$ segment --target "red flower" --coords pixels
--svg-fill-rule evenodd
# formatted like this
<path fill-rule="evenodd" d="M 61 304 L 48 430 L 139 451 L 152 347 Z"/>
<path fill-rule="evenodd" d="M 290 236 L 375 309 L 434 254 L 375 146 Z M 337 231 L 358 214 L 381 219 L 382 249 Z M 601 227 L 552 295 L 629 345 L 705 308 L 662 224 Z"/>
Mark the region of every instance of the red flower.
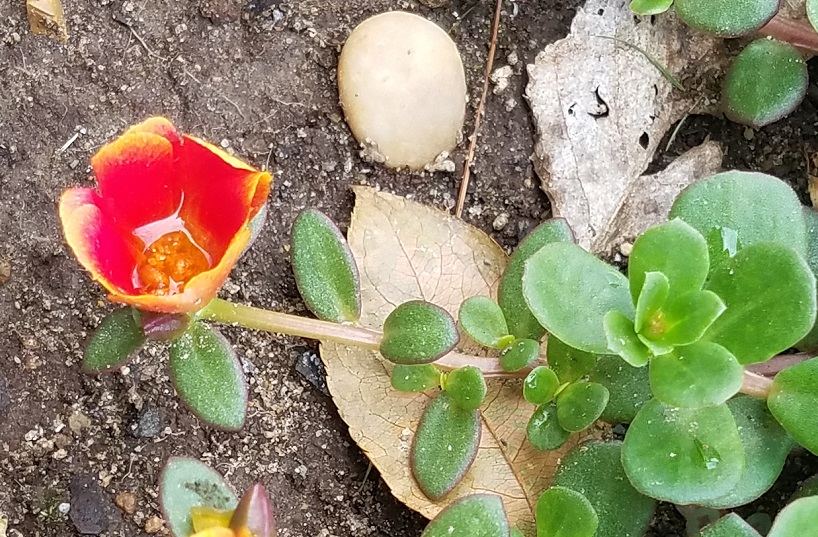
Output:
<path fill-rule="evenodd" d="M 256 170 L 211 144 L 187 135 L 180 136 L 170 122 L 163 118 L 151 118 L 127 130 L 120 138 L 102 147 L 91 161 L 99 189 L 73 188 L 66 191 L 60 200 L 60 216 L 67 242 L 81 263 L 108 291 L 110 300 L 134 306 L 142 310 L 161 312 L 194 312 L 214 298 L 250 239 L 249 223 L 266 202 L 272 177 L 269 173 Z"/>

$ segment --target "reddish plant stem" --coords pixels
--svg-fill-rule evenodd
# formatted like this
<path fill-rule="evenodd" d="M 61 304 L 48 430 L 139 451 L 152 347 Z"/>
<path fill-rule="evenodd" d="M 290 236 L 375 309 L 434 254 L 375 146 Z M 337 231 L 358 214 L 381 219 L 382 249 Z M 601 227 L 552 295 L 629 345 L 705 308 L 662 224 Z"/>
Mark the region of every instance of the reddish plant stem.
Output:
<path fill-rule="evenodd" d="M 747 370 L 756 374 L 769 377 L 773 377 L 782 370 L 817 356 L 815 353 L 796 353 L 790 354 L 778 355 L 767 361 L 762 363 L 754 364 L 747 366 Z"/>
<path fill-rule="evenodd" d="M 778 40 L 789 43 L 803 52 L 813 55 L 818 55 L 818 34 L 811 25 L 802 21 L 793 20 L 777 15 L 758 31 L 760 35 L 772 37 Z"/>

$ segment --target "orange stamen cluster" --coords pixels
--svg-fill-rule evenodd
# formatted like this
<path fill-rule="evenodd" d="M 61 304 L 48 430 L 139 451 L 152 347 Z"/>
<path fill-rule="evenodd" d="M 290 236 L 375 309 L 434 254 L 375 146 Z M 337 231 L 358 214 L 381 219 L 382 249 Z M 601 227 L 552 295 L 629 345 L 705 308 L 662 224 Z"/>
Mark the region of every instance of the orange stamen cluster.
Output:
<path fill-rule="evenodd" d="M 175 231 L 165 234 L 145 248 L 145 257 L 138 264 L 135 272 L 136 282 L 139 288 L 148 293 L 158 295 L 170 295 L 182 292 L 186 283 L 195 276 L 210 269 L 211 265 L 206 254 L 193 241 L 185 231 Z"/>

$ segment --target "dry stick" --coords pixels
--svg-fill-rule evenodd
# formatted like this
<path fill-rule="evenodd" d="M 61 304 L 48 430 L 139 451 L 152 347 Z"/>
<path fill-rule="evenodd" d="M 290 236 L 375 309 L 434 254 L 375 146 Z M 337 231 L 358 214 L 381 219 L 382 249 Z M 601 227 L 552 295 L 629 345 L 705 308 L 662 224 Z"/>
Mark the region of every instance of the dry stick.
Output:
<path fill-rule="evenodd" d="M 461 182 L 455 214 L 458 218 L 461 217 L 469 184 L 470 170 L 474 157 L 479 129 L 486 102 L 488 92 L 490 75 L 493 67 L 499 28 L 500 16 L 502 5 L 502 0 L 497 0 L 493 24 L 493 30 L 485 72 L 482 94 L 478 105 L 473 132 L 470 140 L 468 152 L 464 164 L 464 170 Z"/>
<path fill-rule="evenodd" d="M 805 52 L 818 55 L 818 34 L 812 26 L 806 23 L 789 19 L 776 14 L 774 18 L 758 31 L 759 34 L 775 38 L 788 43 Z"/>

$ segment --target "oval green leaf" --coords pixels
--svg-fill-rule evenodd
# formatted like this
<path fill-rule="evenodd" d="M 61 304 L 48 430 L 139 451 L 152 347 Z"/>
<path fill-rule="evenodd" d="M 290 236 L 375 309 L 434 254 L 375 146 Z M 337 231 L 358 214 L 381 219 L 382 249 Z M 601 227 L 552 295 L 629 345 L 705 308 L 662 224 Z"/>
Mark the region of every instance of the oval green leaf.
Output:
<path fill-rule="evenodd" d="M 764 400 L 740 394 L 727 402 L 736 423 L 745 454 L 745 468 L 737 485 L 728 495 L 704 503 L 705 506 L 720 509 L 727 509 L 747 504 L 758 498 L 772 487 L 782 470 L 788 454 L 795 445 L 794 441 L 784 430 L 771 414 Z"/>
<path fill-rule="evenodd" d="M 83 356 L 83 370 L 88 373 L 102 373 L 116 369 L 125 365 L 142 346 L 145 342 L 146 338 L 142 329 L 139 311 L 130 307 L 124 307 L 114 311 L 104 318 L 100 325 L 93 333 Z"/>
<path fill-rule="evenodd" d="M 529 373 L 523 383 L 523 394 L 526 401 L 536 405 L 543 405 L 553 400 L 559 387 L 559 381 L 554 371 L 547 367 L 543 366 L 538 366 Z"/>
<path fill-rule="evenodd" d="M 638 412 L 652 397 L 652 393 L 650 389 L 648 368 L 631 366 L 618 356 L 601 356 L 596 365 L 589 375 L 589 379 L 606 387 L 609 392 L 609 402 L 599 419 L 612 423 L 631 423 Z"/>
<path fill-rule="evenodd" d="M 537 503 L 535 516 L 537 529 L 537 537 L 594 537 L 599 523 L 597 514 L 588 499 L 582 494 L 569 488 L 557 486 L 552 486 L 541 495 Z"/>
<path fill-rule="evenodd" d="M 517 371 L 529 366 L 539 358 L 540 350 L 539 342 L 531 339 L 519 339 L 501 352 L 500 359 L 500 365 L 506 371 L 512 372 Z"/>
<path fill-rule="evenodd" d="M 608 352 L 608 343 L 603 322 L 605 315 L 613 309 L 632 319 L 634 313 L 632 300 L 628 291 L 628 280 L 624 275 L 573 243 L 551 243 L 544 246 L 527 260 L 523 278 L 523 293 L 531 311 L 543 327 L 571 347 L 591 353 L 602 354 Z"/>
<path fill-rule="evenodd" d="M 499 496 L 484 494 L 473 494 L 460 499 L 454 502 L 438 514 L 429 524 L 422 533 L 420 537 L 508 537 L 510 530 L 503 503 Z"/>
<path fill-rule="evenodd" d="M 726 308 L 720 297 L 711 291 L 692 291 L 670 299 L 661 312 L 661 330 L 657 330 L 657 334 L 651 334 L 656 343 L 671 346 L 678 346 L 687 345 L 699 341 L 710 327 Z"/>
<path fill-rule="evenodd" d="M 721 298 L 726 306 L 726 310 L 711 326 L 704 337 L 727 348 L 743 365 L 765 361 L 794 345 L 810 331 L 816 319 L 816 281 L 805 260 L 791 248 L 778 243 L 769 242 L 751 244 L 713 270 L 707 287 Z"/>
<path fill-rule="evenodd" d="M 386 319 L 383 326 L 383 337 L 379 350 L 386 359 L 397 364 L 419 364 L 433 362 L 449 352 L 458 344 L 459 336 L 455 322 L 447 311 L 440 307 L 424 301 L 410 301 L 398 306 Z"/>
<path fill-rule="evenodd" d="M 568 383 L 576 381 L 589 373 L 593 368 L 597 361 L 597 355 L 578 350 L 566 344 L 553 335 L 549 335 L 547 342 L 546 352 L 547 362 L 549 366 L 556 374 L 561 383 Z"/>
<path fill-rule="evenodd" d="M 642 16 L 647 16 L 660 14 L 666 12 L 673 3 L 673 0 L 631 0 L 629 8 L 636 14 Z"/>
<path fill-rule="evenodd" d="M 781 119 L 793 111 L 801 102 L 806 94 L 808 86 L 808 74 L 806 64 L 798 50 L 791 45 L 768 38 L 760 38 L 749 44 L 734 60 L 726 75 L 722 95 L 724 110 L 727 117 L 735 122 L 757 128 L 770 124 Z"/>
<path fill-rule="evenodd" d="M 648 363 L 652 355 L 650 350 L 635 332 L 633 321 L 619 311 L 609 311 L 604 318 L 604 328 L 608 342 L 609 350 L 619 356 L 629 364 L 635 367 L 643 367 Z"/>
<path fill-rule="evenodd" d="M 670 217 L 679 217 L 699 231 L 708 241 L 711 270 L 742 248 L 758 242 L 774 241 L 789 246 L 803 256 L 806 252 L 807 238 L 801 203 L 793 190 L 784 182 L 769 175 L 753 172 L 730 171 L 714 175 L 691 185 L 678 196 L 671 209 Z"/>
<path fill-rule="evenodd" d="M 544 335 L 545 331 L 531 312 L 524 298 L 523 293 L 522 281 L 526 262 L 530 256 L 540 250 L 544 245 L 555 242 L 563 242 L 570 243 L 574 242 L 573 232 L 565 219 L 561 218 L 555 218 L 544 222 L 531 231 L 515 250 L 510 257 L 508 265 L 500 281 L 498 292 L 498 302 L 503 312 L 511 333 L 517 338 L 538 340 Z"/>
<path fill-rule="evenodd" d="M 486 383 L 480 368 L 470 365 L 456 369 L 448 374 L 444 384 L 444 388 L 454 403 L 466 410 L 473 410 L 479 408 L 485 399 L 487 391 Z"/>
<path fill-rule="evenodd" d="M 660 272 L 647 272 L 644 276 L 644 281 L 637 301 L 634 322 L 634 330 L 637 334 L 641 334 L 650 339 L 664 332 L 664 324 L 659 314 L 667 299 L 670 287 L 668 278 Z"/>
<path fill-rule="evenodd" d="M 439 500 L 449 492 L 458 484 L 474 461 L 480 441 L 482 426 L 479 410 L 466 410 L 456 404 L 446 392 L 441 392 L 429 403 L 422 416 L 413 440 L 410 455 L 410 463 L 413 476 L 424 494 L 433 501 Z"/>
<path fill-rule="evenodd" d="M 483 346 L 497 349 L 501 348 L 502 344 L 508 342 L 509 331 L 502 310 L 491 298 L 482 296 L 469 297 L 461 304 L 458 315 L 458 319 L 464 331 L 475 341 Z"/>
<path fill-rule="evenodd" d="M 567 386 L 559 395 L 557 399 L 557 416 L 560 426 L 570 432 L 579 432 L 591 426 L 602 414 L 609 400 L 609 392 L 603 385 L 593 382 L 576 382 Z"/>
<path fill-rule="evenodd" d="M 547 451 L 556 449 L 563 445 L 570 435 L 570 433 L 561 427 L 558 422 L 556 405 L 553 402 L 539 406 L 531 417 L 528 423 L 526 432 L 528 441 L 537 449 L 543 451 Z"/>
<path fill-rule="evenodd" d="M 159 503 L 169 528 L 174 537 L 188 537 L 194 533 L 191 517 L 191 508 L 196 507 L 208 507 L 219 511 L 232 510 L 237 506 L 239 500 L 233 490 L 216 471 L 195 459 L 184 457 L 173 457 L 168 460 L 159 478 Z"/>
<path fill-rule="evenodd" d="M 687 292 L 700 290 L 709 272 L 709 259 L 707 242 L 700 232 L 680 219 L 675 218 L 667 222 L 646 231 L 636 239 L 628 263 L 628 275 L 632 300 L 636 303 L 641 293 L 647 272 L 658 272 L 664 275 L 674 296 Z"/>
<path fill-rule="evenodd" d="M 818 496 L 814 496 L 799 499 L 786 506 L 778 515 L 767 537 L 818 537 Z"/>
<path fill-rule="evenodd" d="M 621 461 L 621 442 L 610 442 L 590 441 L 582 444 L 570 452 L 561 462 L 554 479 L 553 485 L 569 488 L 582 494 L 590 503 L 598 516 L 599 522 L 595 537 L 642 537 L 650 525 L 656 505 L 656 501 L 640 493 L 630 484 L 624 472 Z"/>
<path fill-rule="evenodd" d="M 395 365 L 391 374 L 391 384 L 394 389 L 401 392 L 423 392 L 440 386 L 440 371 L 432 364 L 421 364 L 419 365 Z"/>
<path fill-rule="evenodd" d="M 667 405 L 688 408 L 696 408 L 719 405 L 725 402 L 738 392 L 742 385 L 744 369 L 727 349 L 713 342 L 702 341 L 674 349 L 671 353 L 655 357 L 650 364 L 650 385 L 655 398 Z"/>
<path fill-rule="evenodd" d="M 704 528 L 700 534 L 700 537 L 761 537 L 761 535 L 738 515 L 734 513 L 730 513 Z"/>
<path fill-rule="evenodd" d="M 676 0 L 674 4 L 675 9 L 680 19 L 691 27 L 711 33 L 721 37 L 737 37 L 751 33 L 761 28 L 775 15 L 779 8 L 779 0 Z"/>
<path fill-rule="evenodd" d="M 358 321 L 361 312 L 360 280 L 357 266 L 347 242 L 335 224 L 323 213 L 314 209 L 305 209 L 297 217 L 292 227 L 291 248 L 291 262 L 299 291 L 309 309 L 320 319 L 338 323 Z"/>
<path fill-rule="evenodd" d="M 818 212 L 811 208 L 803 207 L 807 232 L 807 241 L 806 260 L 815 277 L 818 278 Z M 796 346 L 799 350 L 807 352 L 818 350 L 818 319 L 812 329 Z"/>
<path fill-rule="evenodd" d="M 767 401 L 768 407 L 775 418 L 794 439 L 814 454 L 818 454 L 818 390 L 818 358 L 814 358 L 792 366 L 778 373 L 775 378 Z"/>
<path fill-rule="evenodd" d="M 806 0 L 806 10 L 808 19 L 813 28 L 818 32 L 818 0 Z"/>
<path fill-rule="evenodd" d="M 728 407 L 724 405 L 694 409 L 684 409 L 667 407 L 654 398 L 641 409 L 627 431 L 623 447 L 622 460 L 625 471 L 634 487 L 644 494 L 657 499 L 682 504 L 699 503 L 724 496 L 734 488 L 741 476 L 745 463 L 743 449 L 734 419 Z"/>
<path fill-rule="evenodd" d="M 172 343 L 169 364 L 171 378 L 182 402 L 201 420 L 209 425 L 224 430 L 235 431 L 243 426 L 246 414 L 248 396 L 246 383 L 241 364 L 229 342 L 213 328 L 200 322 L 193 322 L 185 334 Z"/>

